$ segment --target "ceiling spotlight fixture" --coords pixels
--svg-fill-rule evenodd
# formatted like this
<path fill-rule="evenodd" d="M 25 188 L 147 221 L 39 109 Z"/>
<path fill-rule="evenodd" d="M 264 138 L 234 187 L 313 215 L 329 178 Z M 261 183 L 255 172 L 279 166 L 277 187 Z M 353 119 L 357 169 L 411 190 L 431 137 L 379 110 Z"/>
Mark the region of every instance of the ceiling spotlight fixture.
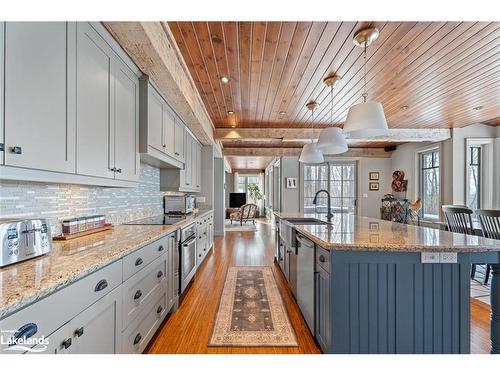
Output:
<path fill-rule="evenodd" d="M 307 109 L 311 111 L 311 142 L 304 145 L 300 156 L 299 161 L 303 163 L 323 163 L 324 161 L 323 155 L 321 151 L 317 148 L 317 144 L 313 141 L 314 119 L 314 111 L 318 106 L 317 102 L 312 100 L 306 104 Z"/>
<path fill-rule="evenodd" d="M 318 142 L 317 146 L 319 150 L 323 152 L 323 154 L 340 154 L 345 152 L 349 149 L 345 138 L 343 134 L 341 129 L 337 127 L 329 127 L 321 131 Z M 327 87 L 330 87 L 330 101 L 331 105 L 330 112 L 330 122 L 333 126 L 333 90 L 335 85 L 340 81 L 340 77 L 336 75 L 330 75 L 323 80 L 323 81 Z"/>
<path fill-rule="evenodd" d="M 404 105 L 401 107 L 399 108 L 403 111 L 406 111 L 409 107 L 406 105 Z"/>
<path fill-rule="evenodd" d="M 233 125 L 230 127 L 234 128 L 237 126 Z"/>
<path fill-rule="evenodd" d="M 385 135 L 389 132 L 382 104 L 374 101 L 367 101 L 368 94 L 366 86 L 366 50 L 369 45 L 379 37 L 379 31 L 375 28 L 367 28 L 357 32 L 354 37 L 354 45 L 364 48 L 364 83 L 363 102 L 354 105 L 349 109 L 344 127 L 344 133 L 351 138 L 360 138 Z"/>
<path fill-rule="evenodd" d="M 230 110 L 226 112 L 230 115 L 233 115 L 234 113 L 234 111 Z"/>
<path fill-rule="evenodd" d="M 227 76 L 223 76 L 220 78 L 222 83 L 225 84 L 229 83 L 229 78 Z"/>
<path fill-rule="evenodd" d="M 287 114 L 286 113 L 285 111 L 281 111 L 280 110 L 279 115 L 283 116 Z"/>
<path fill-rule="evenodd" d="M 477 106 L 472 109 L 477 111 L 483 109 L 483 106 Z"/>

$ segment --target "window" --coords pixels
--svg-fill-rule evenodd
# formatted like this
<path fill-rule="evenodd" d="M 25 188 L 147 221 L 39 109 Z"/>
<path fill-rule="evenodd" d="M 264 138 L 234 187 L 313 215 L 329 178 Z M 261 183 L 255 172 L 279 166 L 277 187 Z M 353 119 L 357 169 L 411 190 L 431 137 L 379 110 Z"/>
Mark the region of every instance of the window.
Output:
<path fill-rule="evenodd" d="M 481 146 L 471 146 L 468 150 L 469 153 L 468 158 L 468 187 L 467 206 L 473 210 L 481 208 L 481 172 Z"/>
<path fill-rule="evenodd" d="M 327 213 L 327 198 L 326 194 L 319 194 L 316 206 L 312 202 L 317 191 L 323 189 L 329 191 L 331 199 L 332 212 L 354 212 L 356 204 L 355 196 L 356 192 L 356 183 L 355 162 L 332 162 L 330 163 L 315 165 L 304 165 L 303 176 L 303 195 L 304 213 Z"/>
<path fill-rule="evenodd" d="M 440 178 L 439 165 L 440 163 L 438 150 L 430 150 L 432 151 L 427 151 L 420 154 L 420 185 L 422 204 L 422 216 L 427 219 L 436 220 L 439 218 L 440 206 Z"/>
<path fill-rule="evenodd" d="M 237 183 L 236 192 L 245 193 L 247 192 L 248 183 L 249 184 L 253 183 L 259 185 L 260 181 L 259 176 L 245 175 L 240 175 L 239 174 Z"/>

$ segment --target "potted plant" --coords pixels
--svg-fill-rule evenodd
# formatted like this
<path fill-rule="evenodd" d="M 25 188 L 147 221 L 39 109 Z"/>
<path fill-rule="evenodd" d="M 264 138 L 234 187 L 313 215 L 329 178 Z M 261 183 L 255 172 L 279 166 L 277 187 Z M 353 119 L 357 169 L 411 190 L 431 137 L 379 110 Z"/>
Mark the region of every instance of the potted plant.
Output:
<path fill-rule="evenodd" d="M 249 183 L 247 186 L 247 192 L 249 197 L 252 202 L 258 206 L 259 206 L 257 202 L 261 200 L 263 197 L 259 185 L 255 183 Z M 259 216 L 258 212 L 258 208 L 257 211 L 257 216 Z"/>

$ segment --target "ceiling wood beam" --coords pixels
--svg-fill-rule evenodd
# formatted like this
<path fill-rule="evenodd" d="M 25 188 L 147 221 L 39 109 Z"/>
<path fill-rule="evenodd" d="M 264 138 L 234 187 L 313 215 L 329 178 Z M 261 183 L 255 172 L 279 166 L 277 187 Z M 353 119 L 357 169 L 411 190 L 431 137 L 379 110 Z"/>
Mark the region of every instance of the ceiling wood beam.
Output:
<path fill-rule="evenodd" d="M 293 140 L 309 140 L 312 134 L 313 139 L 317 139 L 322 129 L 316 129 L 312 130 L 307 128 L 249 128 L 233 129 L 217 128 L 214 132 L 215 140 L 240 140 L 269 141 L 274 139 Z M 451 134 L 449 129 L 390 129 L 388 135 L 384 136 L 359 139 L 351 139 L 347 138 L 348 143 L 361 142 L 414 142 L 437 141 L 442 141 L 450 138 Z"/>
<path fill-rule="evenodd" d="M 224 148 L 223 152 L 225 156 L 239 156 L 256 157 L 260 156 L 273 157 L 296 156 L 300 156 L 301 148 Z M 366 157 L 387 158 L 391 158 L 391 152 L 387 152 L 380 148 L 350 148 L 347 152 L 334 156 L 349 157 Z"/>

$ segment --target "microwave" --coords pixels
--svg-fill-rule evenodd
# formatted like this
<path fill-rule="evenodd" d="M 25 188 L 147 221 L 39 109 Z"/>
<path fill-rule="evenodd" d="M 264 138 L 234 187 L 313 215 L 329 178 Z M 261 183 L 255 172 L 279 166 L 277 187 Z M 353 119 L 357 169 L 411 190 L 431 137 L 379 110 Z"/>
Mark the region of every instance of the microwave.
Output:
<path fill-rule="evenodd" d="M 188 214 L 192 213 L 195 208 L 195 196 L 191 195 L 164 195 L 164 214 Z"/>

